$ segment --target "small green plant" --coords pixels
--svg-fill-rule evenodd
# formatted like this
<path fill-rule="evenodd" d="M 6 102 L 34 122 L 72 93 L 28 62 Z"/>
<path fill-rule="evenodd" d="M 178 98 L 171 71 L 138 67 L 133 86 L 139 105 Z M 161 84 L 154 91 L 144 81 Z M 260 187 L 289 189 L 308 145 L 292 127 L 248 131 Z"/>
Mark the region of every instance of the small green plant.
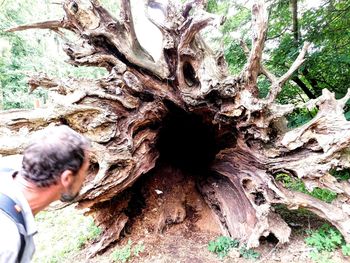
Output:
<path fill-rule="evenodd" d="M 130 239 L 127 244 L 123 247 L 117 250 L 116 250 L 112 253 L 112 257 L 115 262 L 123 262 L 123 263 L 128 261 L 131 257 L 131 248 L 132 242 Z"/>
<path fill-rule="evenodd" d="M 330 174 L 336 178 L 340 181 L 349 180 L 350 178 L 350 169 L 345 169 L 341 170 L 338 171 L 336 170 L 332 170 L 331 169 Z"/>
<path fill-rule="evenodd" d="M 315 187 L 310 194 L 312 196 L 323 201 L 328 202 L 326 203 L 331 203 L 337 196 L 337 194 L 327 189 L 326 189 Z"/>
<path fill-rule="evenodd" d="M 102 231 L 99 227 L 95 225 L 94 221 L 91 218 L 90 224 L 83 234 L 81 234 L 78 238 L 78 245 L 79 249 L 83 248 L 87 242 L 97 240 L 97 239 L 100 235 Z"/>
<path fill-rule="evenodd" d="M 239 244 L 239 241 L 236 240 L 229 237 L 224 236 L 220 236 L 214 241 L 210 241 L 208 245 L 208 250 L 218 255 L 219 258 L 224 258 L 232 248 L 238 248 Z"/>
<path fill-rule="evenodd" d="M 311 191 L 308 191 L 304 183 L 301 179 L 297 178 L 294 178 L 289 175 L 284 173 L 281 173 L 276 175 L 276 179 L 277 181 L 281 181 L 285 187 L 294 191 L 296 191 L 304 193 L 326 202 L 331 203 L 337 196 L 337 194 L 327 189 L 316 187 L 310 192 Z"/>
<path fill-rule="evenodd" d="M 259 256 L 261 256 L 259 252 L 257 252 L 252 249 L 248 249 L 247 250 L 246 245 L 245 245 L 240 248 L 240 254 L 243 258 L 248 259 L 252 259 L 256 260 L 257 259 L 261 257 Z"/>
<path fill-rule="evenodd" d="M 305 108 L 300 108 L 302 109 L 295 109 L 292 113 L 287 116 L 288 123 L 288 127 L 291 128 L 296 128 L 301 126 L 308 122 L 315 117 L 318 111 L 317 108 L 312 108 L 314 109 L 309 110 Z"/>
<path fill-rule="evenodd" d="M 316 263 L 333 263 L 334 261 L 332 259 L 332 255 L 331 253 L 326 251 L 320 252 L 316 251 L 312 251 L 311 253 L 310 251 L 310 256 L 312 260 Z"/>
<path fill-rule="evenodd" d="M 350 244 L 346 244 L 344 239 L 340 232 L 336 229 L 327 224 L 323 224 L 321 228 L 316 231 L 309 231 L 310 236 L 305 239 L 306 244 L 310 246 L 315 248 L 316 250 L 310 253 L 311 258 L 317 263 L 321 263 L 325 262 L 329 263 L 333 261 L 330 260 L 331 255 L 329 254 L 336 249 L 341 247 L 344 256 L 350 256 Z"/>
<path fill-rule="evenodd" d="M 277 181 L 281 181 L 285 187 L 292 190 L 297 191 L 304 193 L 306 193 L 308 192 L 302 180 L 298 178 L 293 178 L 289 175 L 285 173 L 279 173 L 281 174 L 277 174 L 276 179 Z"/>
<path fill-rule="evenodd" d="M 80 249 L 84 247 L 88 241 L 89 242 L 98 239 L 101 232 L 101 229 L 96 226 L 92 217 L 83 215 L 81 211 L 77 210 L 72 206 L 70 206 L 60 210 L 48 211 L 41 212 L 35 217 L 39 233 L 36 236 L 36 246 L 37 250 L 32 261 L 34 263 L 41 263 L 43 262 L 48 263 L 71 262 L 69 259 L 73 258 L 76 254 L 80 253 Z"/>
<path fill-rule="evenodd" d="M 336 229 L 327 224 L 323 224 L 317 231 L 311 231 L 309 232 L 310 236 L 305 239 L 306 244 L 310 246 L 314 247 L 319 251 L 329 251 L 329 252 L 333 251 L 338 247 L 344 243 L 344 240 L 340 232 Z"/>
<path fill-rule="evenodd" d="M 348 120 L 349 122 L 350 118 L 350 111 L 348 111 L 344 113 L 346 120 Z"/>
<path fill-rule="evenodd" d="M 137 244 L 138 245 L 132 246 L 132 241 L 129 239 L 127 244 L 123 247 L 114 251 L 112 254 L 112 258 L 114 262 L 120 262 L 124 263 L 131 259 L 134 256 L 138 257 L 140 255 L 138 254 L 143 252 L 145 248 L 142 242 Z"/>
<path fill-rule="evenodd" d="M 234 248 L 238 249 L 239 245 L 239 241 L 226 236 L 218 236 L 216 240 L 212 241 L 209 242 L 208 246 L 208 250 L 218 255 L 218 257 L 222 259 L 222 258 L 226 257 L 230 250 Z M 241 256 L 246 259 L 257 259 L 260 257 L 260 253 L 257 252 L 251 249 L 247 249 L 245 244 L 240 249 L 239 251 Z"/>
<path fill-rule="evenodd" d="M 344 256 L 350 256 L 350 244 L 344 244 L 346 245 L 342 245 L 342 252 Z"/>
<path fill-rule="evenodd" d="M 144 252 L 145 247 L 143 243 L 144 242 L 141 242 L 136 245 L 135 246 L 133 250 L 134 255 L 138 257 L 140 255 L 138 254 Z"/>

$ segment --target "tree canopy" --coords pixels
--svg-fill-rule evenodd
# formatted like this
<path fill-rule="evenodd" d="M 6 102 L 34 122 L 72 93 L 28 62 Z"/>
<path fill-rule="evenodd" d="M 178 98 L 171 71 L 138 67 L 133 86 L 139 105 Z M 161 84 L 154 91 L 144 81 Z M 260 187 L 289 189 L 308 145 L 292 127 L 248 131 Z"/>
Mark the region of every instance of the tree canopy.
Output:
<path fill-rule="evenodd" d="M 313 43 L 310 51 L 307 60 L 295 75 L 287 84 L 279 96 L 280 102 L 285 103 L 304 101 L 315 96 L 320 96 L 322 89 L 326 88 L 336 93 L 337 98 L 343 97 L 349 87 L 350 79 L 350 25 L 350 3 L 344 0 L 338 1 L 330 0 L 320 1 L 312 7 L 304 0 L 294 1 L 270 0 L 269 5 L 269 23 L 264 61 L 266 67 L 278 75 L 283 73 L 295 59 L 302 44 L 306 41 Z M 37 18 L 33 10 L 39 10 L 40 19 L 58 17 L 63 13 L 58 5 L 49 1 L 12 1 L 4 0 L 1 4 L 0 23 L 0 51 L 2 55 L 0 59 L 0 73 L 4 109 L 15 108 L 32 108 L 32 97 L 28 98 L 27 92 L 26 75 L 30 72 L 44 72 L 61 76 L 101 76 L 102 72 L 97 69 L 71 67 L 64 63 L 65 54 L 61 50 L 62 41 L 59 36 L 52 32 L 33 31 L 16 34 L 7 33 L 5 30 L 16 25 L 29 23 Z M 209 0 L 207 4 L 207 11 L 225 16 L 225 22 L 221 27 L 222 37 L 217 35 L 211 40 L 223 46 L 227 62 L 232 73 L 239 72 L 247 59 L 239 41 L 243 40 L 249 47 L 250 43 L 250 7 L 249 2 L 222 0 L 218 1 Z M 101 3 L 109 10 L 114 13 L 119 9 L 118 0 L 105 0 Z M 267 95 L 268 81 L 263 77 L 259 81 L 261 96 Z M 50 56 L 44 56 L 43 50 L 51 49 Z M 300 118 L 311 116 L 309 112 L 303 114 L 299 111 Z M 36 96 L 41 97 L 45 96 L 42 91 L 35 91 Z M 293 17 L 293 8 L 297 10 L 296 17 Z M 293 21 L 296 21 L 296 28 L 293 28 Z"/>

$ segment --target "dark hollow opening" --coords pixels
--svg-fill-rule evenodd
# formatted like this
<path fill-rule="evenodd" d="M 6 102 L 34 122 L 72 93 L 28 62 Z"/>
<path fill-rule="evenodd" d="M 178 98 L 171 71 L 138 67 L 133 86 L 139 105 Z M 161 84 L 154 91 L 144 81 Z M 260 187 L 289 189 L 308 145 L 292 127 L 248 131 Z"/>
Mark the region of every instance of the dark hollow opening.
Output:
<path fill-rule="evenodd" d="M 98 162 L 93 160 L 90 160 L 89 170 L 88 168 L 88 170 L 86 179 L 84 183 L 84 186 L 89 182 L 93 181 L 95 177 L 98 173 L 100 168 Z"/>
<path fill-rule="evenodd" d="M 206 201 L 205 197 L 200 190 L 200 186 L 213 176 L 210 168 L 218 152 L 228 138 L 224 133 L 218 136 L 216 126 L 210 123 L 205 123 L 204 118 L 196 114 L 186 112 L 170 102 L 166 102 L 168 113 L 161 123 L 155 148 L 160 153 L 155 167 L 145 175 L 138 179 L 129 190 L 129 202 L 123 213 L 130 218 L 124 229 L 124 233 L 129 234 L 137 233 L 141 229 L 146 229 L 150 233 L 180 233 L 185 236 L 207 233 L 221 234 L 221 229 Z"/>
<path fill-rule="evenodd" d="M 194 69 L 190 63 L 189 62 L 185 62 L 183 66 L 183 72 L 185 80 L 188 86 L 193 87 L 191 86 L 197 85 L 199 84 L 199 80 L 196 78 L 196 74 Z"/>
<path fill-rule="evenodd" d="M 276 236 L 272 233 L 271 233 L 266 237 L 260 237 L 259 241 L 263 243 L 264 242 L 276 245 L 276 243 L 277 245 L 279 241 Z"/>
<path fill-rule="evenodd" d="M 214 127 L 209 125 L 205 124 L 200 116 L 188 113 L 174 106 L 169 106 L 169 113 L 162 123 L 157 144 L 160 155 L 159 161 L 167 163 L 188 172 L 195 172 L 195 173 L 207 171 L 211 163 L 214 159 L 217 151 L 216 147 L 215 132 Z"/>

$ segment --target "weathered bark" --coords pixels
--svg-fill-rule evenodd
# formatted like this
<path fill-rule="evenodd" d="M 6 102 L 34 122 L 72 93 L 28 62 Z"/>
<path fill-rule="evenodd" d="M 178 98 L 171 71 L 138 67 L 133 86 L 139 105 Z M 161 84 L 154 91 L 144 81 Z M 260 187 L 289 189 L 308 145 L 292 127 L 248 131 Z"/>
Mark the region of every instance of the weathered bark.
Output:
<path fill-rule="evenodd" d="M 259 238 L 272 233 L 283 243 L 289 240 L 290 228 L 272 208 L 273 204 L 284 204 L 291 209 L 305 207 L 335 225 L 350 243 L 349 181 L 339 182 L 329 174 L 330 169 L 340 169 L 350 167 L 348 148 L 350 143 L 350 125 L 343 116 L 343 108 L 350 95 L 350 91 L 342 100 L 336 100 L 333 94 L 324 89 L 322 96 L 297 107 L 317 108 L 318 112 L 312 121 L 294 130 L 280 130 L 277 123 L 296 108 L 292 105 L 280 105 L 274 101 L 285 83 L 303 62 L 308 46 L 307 42 L 290 69 L 283 76 L 277 77 L 265 69 L 261 61 L 267 27 L 267 12 L 263 1 L 257 1 L 252 8 L 253 33 L 252 48 L 248 56 L 247 64 L 239 76 L 229 76 L 226 63 L 221 52 L 217 53 L 210 49 L 201 36 L 201 31 L 204 27 L 221 23 L 221 19 L 205 12 L 200 1 L 189 2 L 182 6 L 173 0 L 166 5 L 147 0 L 144 5 L 162 10 L 166 19 L 161 23 L 149 18 L 163 34 L 163 53 L 159 61 L 155 61 L 140 45 L 135 33 L 129 0 L 122 0 L 122 12 L 116 20 L 96 1 L 91 0 L 88 5 L 82 5 L 81 1 L 65 0 L 63 7 L 66 13 L 62 21 L 41 23 L 18 27 L 10 31 L 32 28 L 49 28 L 57 31 L 63 29 L 72 31 L 80 36 L 80 42 L 67 44 L 64 49 L 70 58 L 70 63 L 77 66 L 104 66 L 109 72 L 109 76 L 98 80 L 77 79 L 59 80 L 40 74 L 32 77 L 29 82 L 32 90 L 41 87 L 51 90 L 53 107 L 28 111 L 9 111 L 1 113 L 0 134 L 0 154 L 8 155 L 22 152 L 29 134 L 50 124 L 66 124 L 92 140 L 91 168 L 81 194 L 76 201 L 79 207 L 88 209 L 105 231 L 101 241 L 93 248 L 92 255 L 119 238 L 121 232 L 132 219 L 132 187 L 154 168 L 161 175 L 172 177 L 180 173 L 191 174 L 191 180 L 169 180 L 170 184 L 160 183 L 156 187 L 172 187 L 162 194 L 163 201 L 160 209 L 158 231 L 163 231 L 165 224 L 182 222 L 186 216 L 186 206 L 194 207 L 180 187 L 188 182 L 195 182 L 200 193 L 212 211 L 223 232 L 248 243 L 250 247 L 259 245 Z M 330 189 L 338 193 L 338 198 L 329 204 L 304 194 L 290 191 L 274 178 L 281 172 L 300 178 L 310 188 L 317 186 Z M 272 83 L 267 98 L 258 98 L 257 79 L 260 74 L 265 74 Z M 177 201 L 168 197 L 179 194 Z M 172 168 L 161 168 L 170 162 Z"/>

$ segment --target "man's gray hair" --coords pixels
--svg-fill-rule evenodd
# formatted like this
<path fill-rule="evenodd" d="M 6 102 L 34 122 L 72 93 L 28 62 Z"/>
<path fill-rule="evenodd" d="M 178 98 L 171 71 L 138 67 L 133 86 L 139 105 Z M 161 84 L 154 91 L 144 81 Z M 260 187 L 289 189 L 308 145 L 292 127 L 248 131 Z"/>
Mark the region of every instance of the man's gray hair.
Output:
<path fill-rule="evenodd" d="M 76 174 L 82 166 L 84 162 L 86 152 L 89 148 L 90 144 L 86 138 L 67 126 L 66 125 L 48 127 L 36 133 L 31 143 L 25 148 L 23 155 L 22 168 L 20 172 L 25 179 L 33 183 L 39 187 L 46 187 L 57 183 L 60 176 L 65 170 L 69 170 Z"/>

